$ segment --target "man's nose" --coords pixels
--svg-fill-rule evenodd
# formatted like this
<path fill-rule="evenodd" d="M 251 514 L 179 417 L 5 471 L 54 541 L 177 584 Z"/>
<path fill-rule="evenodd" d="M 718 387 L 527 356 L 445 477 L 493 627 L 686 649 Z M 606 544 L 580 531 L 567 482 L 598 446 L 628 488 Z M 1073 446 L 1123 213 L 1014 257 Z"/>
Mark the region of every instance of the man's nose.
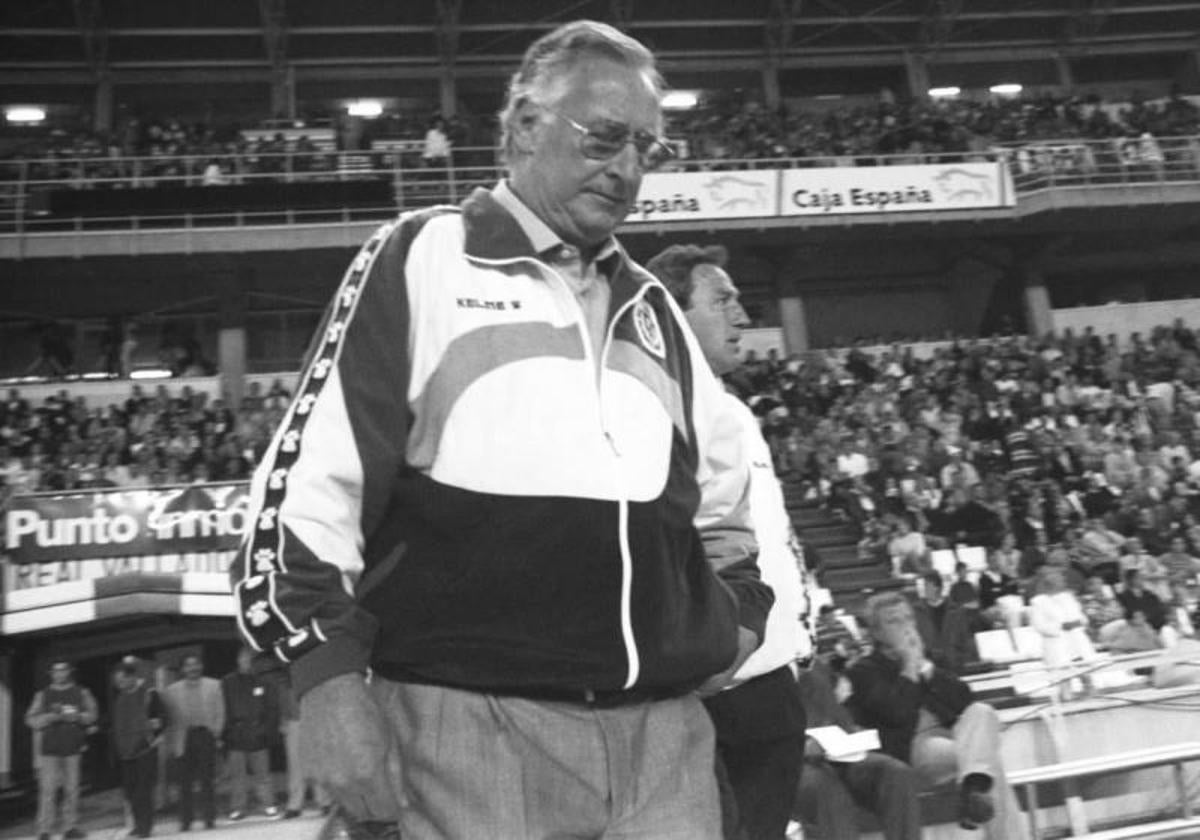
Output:
<path fill-rule="evenodd" d="M 636 183 L 641 177 L 644 172 L 639 154 L 632 143 L 626 143 L 618 153 L 611 158 L 609 162 L 608 171 L 627 183 Z M 630 196 L 631 202 L 634 196 Z"/>
<path fill-rule="evenodd" d="M 732 325 L 740 328 L 748 326 L 750 322 L 748 314 L 741 303 L 735 303 L 730 318 Z"/>

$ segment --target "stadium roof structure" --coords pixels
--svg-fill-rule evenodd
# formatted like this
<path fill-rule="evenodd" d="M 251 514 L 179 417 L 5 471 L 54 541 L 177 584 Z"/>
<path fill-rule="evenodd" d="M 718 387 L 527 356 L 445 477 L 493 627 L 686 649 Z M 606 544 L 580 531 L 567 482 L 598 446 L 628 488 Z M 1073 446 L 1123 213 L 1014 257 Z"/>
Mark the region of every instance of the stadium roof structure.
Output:
<path fill-rule="evenodd" d="M 1196 54 L 1200 4 L 1194 0 L 741 0 L 520 0 L 257 0 L 8 0 L 0 5 L 0 84 L 10 97 L 16 87 L 88 85 L 106 77 L 116 84 L 168 84 L 178 82 L 268 82 L 286 72 L 300 84 L 307 80 L 437 79 L 451 68 L 456 78 L 503 77 L 535 35 L 570 19 L 586 17 L 613 22 L 654 48 L 669 78 L 700 79 L 728 71 L 793 70 L 833 71 L 831 79 L 876 84 L 869 68 L 903 68 L 916 59 L 932 66 L 997 62 L 1014 66 L 1074 61 L 1085 82 L 1099 72 L 1091 67 L 1113 67 L 1116 77 L 1162 76 L 1164 66 Z"/>

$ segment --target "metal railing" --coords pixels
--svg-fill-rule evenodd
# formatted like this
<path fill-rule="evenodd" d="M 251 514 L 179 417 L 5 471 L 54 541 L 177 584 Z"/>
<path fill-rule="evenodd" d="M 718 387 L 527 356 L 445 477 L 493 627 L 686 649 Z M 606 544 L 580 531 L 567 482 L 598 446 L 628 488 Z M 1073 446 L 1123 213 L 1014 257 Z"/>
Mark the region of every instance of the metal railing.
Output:
<path fill-rule="evenodd" d="M 428 168 L 411 148 L 392 148 L 366 151 L 298 150 L 274 153 L 243 152 L 238 154 L 122 157 L 61 157 L 0 161 L 0 232 L 76 229 L 81 230 L 356 221 L 385 217 L 401 209 L 462 201 L 475 187 L 492 185 L 503 172 L 492 148 L 458 148 L 444 167 Z M 669 168 L 678 171 L 725 171 L 1006 161 L 1018 195 L 1050 188 L 1174 182 L 1200 182 L 1200 136 L 1188 137 L 1042 140 L 961 153 L 913 154 L 675 160 Z M 150 190 L 174 187 L 260 186 L 273 190 L 283 184 L 382 181 L 390 185 L 390 202 L 376 206 L 351 206 L 333 201 L 326 207 L 290 207 L 284 194 L 277 208 L 266 210 L 205 210 L 103 216 L 53 213 L 49 199 L 63 191 Z"/>

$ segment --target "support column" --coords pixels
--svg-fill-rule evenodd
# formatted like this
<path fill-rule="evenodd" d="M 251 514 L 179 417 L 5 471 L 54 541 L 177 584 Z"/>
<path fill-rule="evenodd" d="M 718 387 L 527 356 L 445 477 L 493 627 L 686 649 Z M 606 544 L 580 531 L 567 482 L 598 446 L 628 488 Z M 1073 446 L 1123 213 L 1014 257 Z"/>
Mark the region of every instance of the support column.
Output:
<path fill-rule="evenodd" d="M 1054 326 L 1049 293 L 1042 275 L 1035 269 L 1026 268 L 1024 275 L 1024 300 L 1027 332 L 1034 338 L 1041 338 L 1054 330 Z"/>
<path fill-rule="evenodd" d="M 1075 83 L 1073 70 L 1069 58 L 1065 55 L 1060 53 L 1055 57 L 1058 79 L 1058 83 L 1063 92 L 1067 92 L 1073 89 Z"/>
<path fill-rule="evenodd" d="M 242 269 L 231 279 L 235 281 L 232 288 L 228 288 L 221 294 L 219 314 L 218 351 L 218 370 L 221 391 L 227 405 L 235 411 L 240 404 L 246 388 L 247 361 L 246 334 L 247 297 L 243 289 L 248 288 L 252 278 L 250 270 Z"/>
<path fill-rule="evenodd" d="M 791 295 L 779 298 L 779 311 L 785 351 L 786 355 L 806 352 L 809 348 L 809 336 L 805 308 L 803 300 L 799 295 Z"/>
<path fill-rule="evenodd" d="M 439 112 L 444 119 L 456 117 L 457 99 L 455 74 L 452 68 L 442 67 L 439 79 Z"/>
<path fill-rule="evenodd" d="M 910 52 L 905 52 L 905 62 L 906 72 L 910 95 L 915 99 L 922 99 L 928 96 L 930 85 L 927 62 L 924 55 Z"/>
<path fill-rule="evenodd" d="M 781 104 L 781 95 L 779 77 L 779 65 L 774 61 L 767 61 L 763 66 L 762 72 L 764 100 L 767 109 L 772 113 L 777 113 Z"/>
<path fill-rule="evenodd" d="M 270 87 L 270 110 L 272 118 L 294 118 L 294 107 L 289 91 L 289 75 L 288 68 L 279 67 L 272 69 Z"/>
<path fill-rule="evenodd" d="M 13 705 L 11 684 L 12 680 L 12 653 L 3 650 L 0 654 L 0 787 L 5 788 L 10 784 L 12 772 L 13 732 L 12 734 Z"/>
<path fill-rule="evenodd" d="M 114 102 L 114 86 L 109 75 L 105 73 L 98 78 L 95 91 L 94 118 L 93 130 L 99 133 L 106 133 L 112 130 L 113 126 Z"/>

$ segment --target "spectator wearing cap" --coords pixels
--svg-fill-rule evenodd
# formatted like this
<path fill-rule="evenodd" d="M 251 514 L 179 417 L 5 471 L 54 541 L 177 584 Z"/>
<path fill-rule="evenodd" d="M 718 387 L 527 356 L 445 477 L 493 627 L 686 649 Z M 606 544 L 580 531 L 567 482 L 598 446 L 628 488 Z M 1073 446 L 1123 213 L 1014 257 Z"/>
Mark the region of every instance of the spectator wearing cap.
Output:
<path fill-rule="evenodd" d="M 85 837 L 85 832 L 78 826 L 78 809 L 81 755 L 85 749 L 88 730 L 97 720 L 97 704 L 90 690 L 74 682 L 72 665 L 64 659 L 52 662 L 49 670 L 50 682 L 47 687 L 37 692 L 25 716 L 26 723 L 39 737 L 38 777 L 39 787 L 37 826 L 39 840 L 49 840 L 56 816 L 58 793 L 62 789 L 61 825 L 67 840 Z"/>

